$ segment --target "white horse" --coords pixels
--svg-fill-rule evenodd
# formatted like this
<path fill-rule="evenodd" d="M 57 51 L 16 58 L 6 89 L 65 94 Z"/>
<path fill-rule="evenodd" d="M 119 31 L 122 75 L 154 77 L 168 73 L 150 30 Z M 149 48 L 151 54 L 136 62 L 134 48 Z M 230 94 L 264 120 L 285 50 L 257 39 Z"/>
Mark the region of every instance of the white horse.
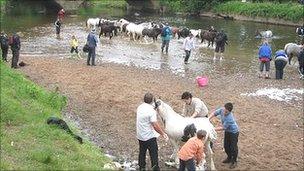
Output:
<path fill-rule="evenodd" d="M 271 30 L 268 30 L 264 31 L 257 31 L 257 35 L 255 36 L 259 36 L 263 38 L 270 38 L 274 35 L 273 34 Z"/>
<path fill-rule="evenodd" d="M 99 25 L 101 20 L 99 19 L 101 18 L 89 18 L 86 23 L 86 27 L 88 28 L 92 28 L 92 26 L 95 30 L 97 25 L 98 27 Z"/>
<path fill-rule="evenodd" d="M 135 31 L 138 26 L 137 24 L 133 23 L 129 23 L 126 27 L 127 34 L 130 36 L 130 39 L 134 38 L 132 39 L 135 40 Z"/>
<path fill-rule="evenodd" d="M 205 148 L 203 149 L 207 150 L 206 160 L 207 158 L 210 162 L 208 167 L 212 170 L 216 170 L 215 169 L 213 158 L 213 152 L 210 146 L 210 141 L 214 141 L 217 137 L 217 134 L 214 127 L 208 118 L 204 117 L 196 118 L 184 117 L 178 114 L 167 104 L 162 101 L 163 100 L 158 99 L 157 101 L 156 99 L 155 105 L 160 116 L 163 122 L 165 128 L 165 132 L 167 133 L 174 148 L 173 155 L 172 153 L 171 158 L 175 158 L 175 164 L 179 163 L 178 155 L 177 154 L 179 149 L 179 145 L 184 132 L 184 129 L 187 125 L 194 124 L 197 130 L 205 130 L 207 133 L 204 144 L 205 144 Z M 200 168 L 202 167 L 201 165 Z"/>
<path fill-rule="evenodd" d="M 194 29 L 190 29 L 190 33 L 192 33 L 194 37 L 198 37 L 197 38 L 201 37 L 201 29 L 196 30 Z"/>
<path fill-rule="evenodd" d="M 302 45 L 298 45 L 295 43 L 287 43 L 284 48 L 285 51 L 287 55 L 289 60 L 289 64 L 291 64 L 291 60 L 293 56 L 296 56 L 297 57 L 303 47 Z"/>
<path fill-rule="evenodd" d="M 117 26 L 120 27 L 120 28 L 121 33 L 123 29 L 123 25 L 127 24 L 131 23 L 130 22 L 122 18 L 123 19 L 121 19 L 117 22 Z"/>

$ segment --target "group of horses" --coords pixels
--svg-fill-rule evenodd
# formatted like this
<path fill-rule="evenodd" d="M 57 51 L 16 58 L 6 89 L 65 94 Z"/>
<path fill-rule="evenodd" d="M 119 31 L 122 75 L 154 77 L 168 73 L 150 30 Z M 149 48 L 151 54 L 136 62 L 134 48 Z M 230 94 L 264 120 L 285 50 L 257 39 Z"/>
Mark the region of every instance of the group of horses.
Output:
<path fill-rule="evenodd" d="M 129 36 L 131 40 L 139 40 L 147 36 L 148 37 L 153 39 L 153 42 L 155 42 L 165 26 L 166 25 L 162 23 L 152 22 L 145 22 L 137 24 L 133 22 L 128 21 L 124 19 L 116 20 L 111 20 L 100 18 L 89 18 L 86 23 L 87 28 L 96 29 L 96 27 L 100 27 L 100 32 L 99 36 L 100 38 L 103 34 L 105 37 L 109 35 L 110 39 L 119 32 L 122 34 Z M 172 32 L 172 36 L 175 37 L 177 36 L 178 39 L 187 37 L 190 33 L 194 35 L 194 37 L 200 38 L 202 43 L 206 40 L 208 42 L 208 46 L 213 46 L 216 35 L 219 33 L 215 30 L 192 29 L 186 28 L 181 28 L 170 26 Z"/>

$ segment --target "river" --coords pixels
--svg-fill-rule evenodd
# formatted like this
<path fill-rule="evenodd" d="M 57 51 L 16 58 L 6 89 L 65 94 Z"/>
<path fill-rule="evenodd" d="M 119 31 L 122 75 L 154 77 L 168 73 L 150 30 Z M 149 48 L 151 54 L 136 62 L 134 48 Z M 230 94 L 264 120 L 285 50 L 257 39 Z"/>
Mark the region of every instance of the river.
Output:
<path fill-rule="evenodd" d="M 132 22 L 140 23 L 150 21 L 161 22 L 163 23 L 168 22 L 170 26 L 187 27 L 191 29 L 208 29 L 211 25 L 218 29 L 224 29 L 228 36 L 228 45 L 225 52 L 223 61 L 212 61 L 214 48 L 207 48 L 205 43 L 202 44 L 197 38 L 196 44 L 196 48 L 192 53 L 189 62 L 191 63 L 186 66 L 183 62 L 184 51 L 182 49 L 182 37 L 179 41 L 176 37 L 170 41 L 169 55 L 165 55 L 160 52 L 160 47 L 161 43 L 160 39 L 154 43 L 148 37 L 146 41 L 131 41 L 127 36 L 120 36 L 114 37 L 110 40 L 104 37 L 101 38 L 97 50 L 97 62 L 112 62 L 139 67 L 170 70 L 174 73 L 182 76 L 193 75 L 209 75 L 215 72 L 226 74 L 234 74 L 240 71 L 245 72 L 255 72 L 258 66 L 257 57 L 258 46 L 261 44 L 261 39 L 255 36 L 256 30 L 272 30 L 274 36 L 270 41 L 273 51 L 284 48 L 285 43 L 296 42 L 300 39 L 295 33 L 295 28 L 290 26 L 275 25 L 258 23 L 245 21 L 235 21 L 203 17 L 190 17 L 186 16 L 147 14 L 143 13 L 139 16 L 135 16 L 133 12 L 128 12 L 121 10 L 109 10 L 92 15 L 87 11 L 85 15 L 67 15 L 64 20 L 61 31 L 61 39 L 56 39 L 54 23 L 56 15 L 50 16 L 41 14 L 37 15 L 32 14 L 22 15 L 5 15 L 2 21 L 2 29 L 9 33 L 16 32 L 21 32 L 22 38 L 22 43 L 21 56 L 33 55 L 40 56 L 49 56 L 63 58 L 70 57 L 70 44 L 71 36 L 74 35 L 78 38 L 81 50 L 86 41 L 86 37 L 90 30 L 85 27 L 86 19 L 92 17 L 98 17 L 110 19 L 117 19 L 124 18 Z"/>

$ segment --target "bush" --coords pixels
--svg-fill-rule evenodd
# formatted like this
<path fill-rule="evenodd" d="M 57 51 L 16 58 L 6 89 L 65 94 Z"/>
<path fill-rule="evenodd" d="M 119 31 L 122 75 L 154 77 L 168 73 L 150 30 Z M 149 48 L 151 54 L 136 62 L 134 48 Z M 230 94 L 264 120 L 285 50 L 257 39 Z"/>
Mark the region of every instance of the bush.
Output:
<path fill-rule="evenodd" d="M 233 14 L 243 15 L 253 17 L 258 16 L 260 17 L 275 18 L 288 20 L 296 22 L 300 21 L 304 17 L 303 10 L 303 6 L 297 3 L 286 3 L 276 4 L 268 2 L 262 3 L 243 3 L 239 1 L 232 1 L 222 4 L 220 4 L 213 8 L 213 11 L 218 13 Z"/>

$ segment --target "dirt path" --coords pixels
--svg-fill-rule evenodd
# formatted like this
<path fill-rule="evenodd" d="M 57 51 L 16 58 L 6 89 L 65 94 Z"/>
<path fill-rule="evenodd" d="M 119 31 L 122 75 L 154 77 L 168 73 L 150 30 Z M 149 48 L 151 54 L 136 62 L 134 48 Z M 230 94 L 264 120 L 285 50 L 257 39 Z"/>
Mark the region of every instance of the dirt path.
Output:
<path fill-rule="evenodd" d="M 276 101 L 263 96 L 257 97 L 240 96 L 241 93 L 254 92 L 259 88 L 268 87 L 284 88 L 289 87 L 298 89 L 303 88 L 303 83 L 297 79 L 288 78 L 280 81 L 259 79 L 253 74 L 239 73 L 227 76 L 216 73 L 210 76 L 210 84 L 202 91 L 195 85 L 193 79 L 185 78 L 173 75 L 168 71 L 160 71 L 141 69 L 121 65 L 101 63 L 94 67 L 87 67 L 83 61 L 49 58 L 39 58 L 27 57 L 24 61 L 30 65 L 19 69 L 26 75 L 35 82 L 51 90 L 58 88 L 60 92 L 67 96 L 69 101 L 67 111 L 74 118 L 78 119 L 82 128 L 88 132 L 93 140 L 108 153 L 124 158 L 137 159 L 138 147 L 136 136 L 136 108 L 142 101 L 143 95 L 148 91 L 160 97 L 171 105 L 176 111 L 180 112 L 182 107 L 180 96 L 184 91 L 191 91 L 193 95 L 202 98 L 210 110 L 215 108 L 229 101 L 234 103 L 234 113 L 240 128 L 239 145 L 239 161 L 237 169 L 245 170 L 249 169 L 284 170 L 303 170 L 303 98 L 299 101 L 293 101 L 289 103 Z M 225 165 L 220 162 L 226 157 L 222 149 L 222 133 L 219 134 L 218 142 L 215 147 L 215 165 L 218 170 L 228 169 L 230 165 Z M 160 138 L 159 142 L 161 163 L 169 158 L 172 148 Z M 296 76 L 295 72 L 287 70 L 288 74 Z"/>

